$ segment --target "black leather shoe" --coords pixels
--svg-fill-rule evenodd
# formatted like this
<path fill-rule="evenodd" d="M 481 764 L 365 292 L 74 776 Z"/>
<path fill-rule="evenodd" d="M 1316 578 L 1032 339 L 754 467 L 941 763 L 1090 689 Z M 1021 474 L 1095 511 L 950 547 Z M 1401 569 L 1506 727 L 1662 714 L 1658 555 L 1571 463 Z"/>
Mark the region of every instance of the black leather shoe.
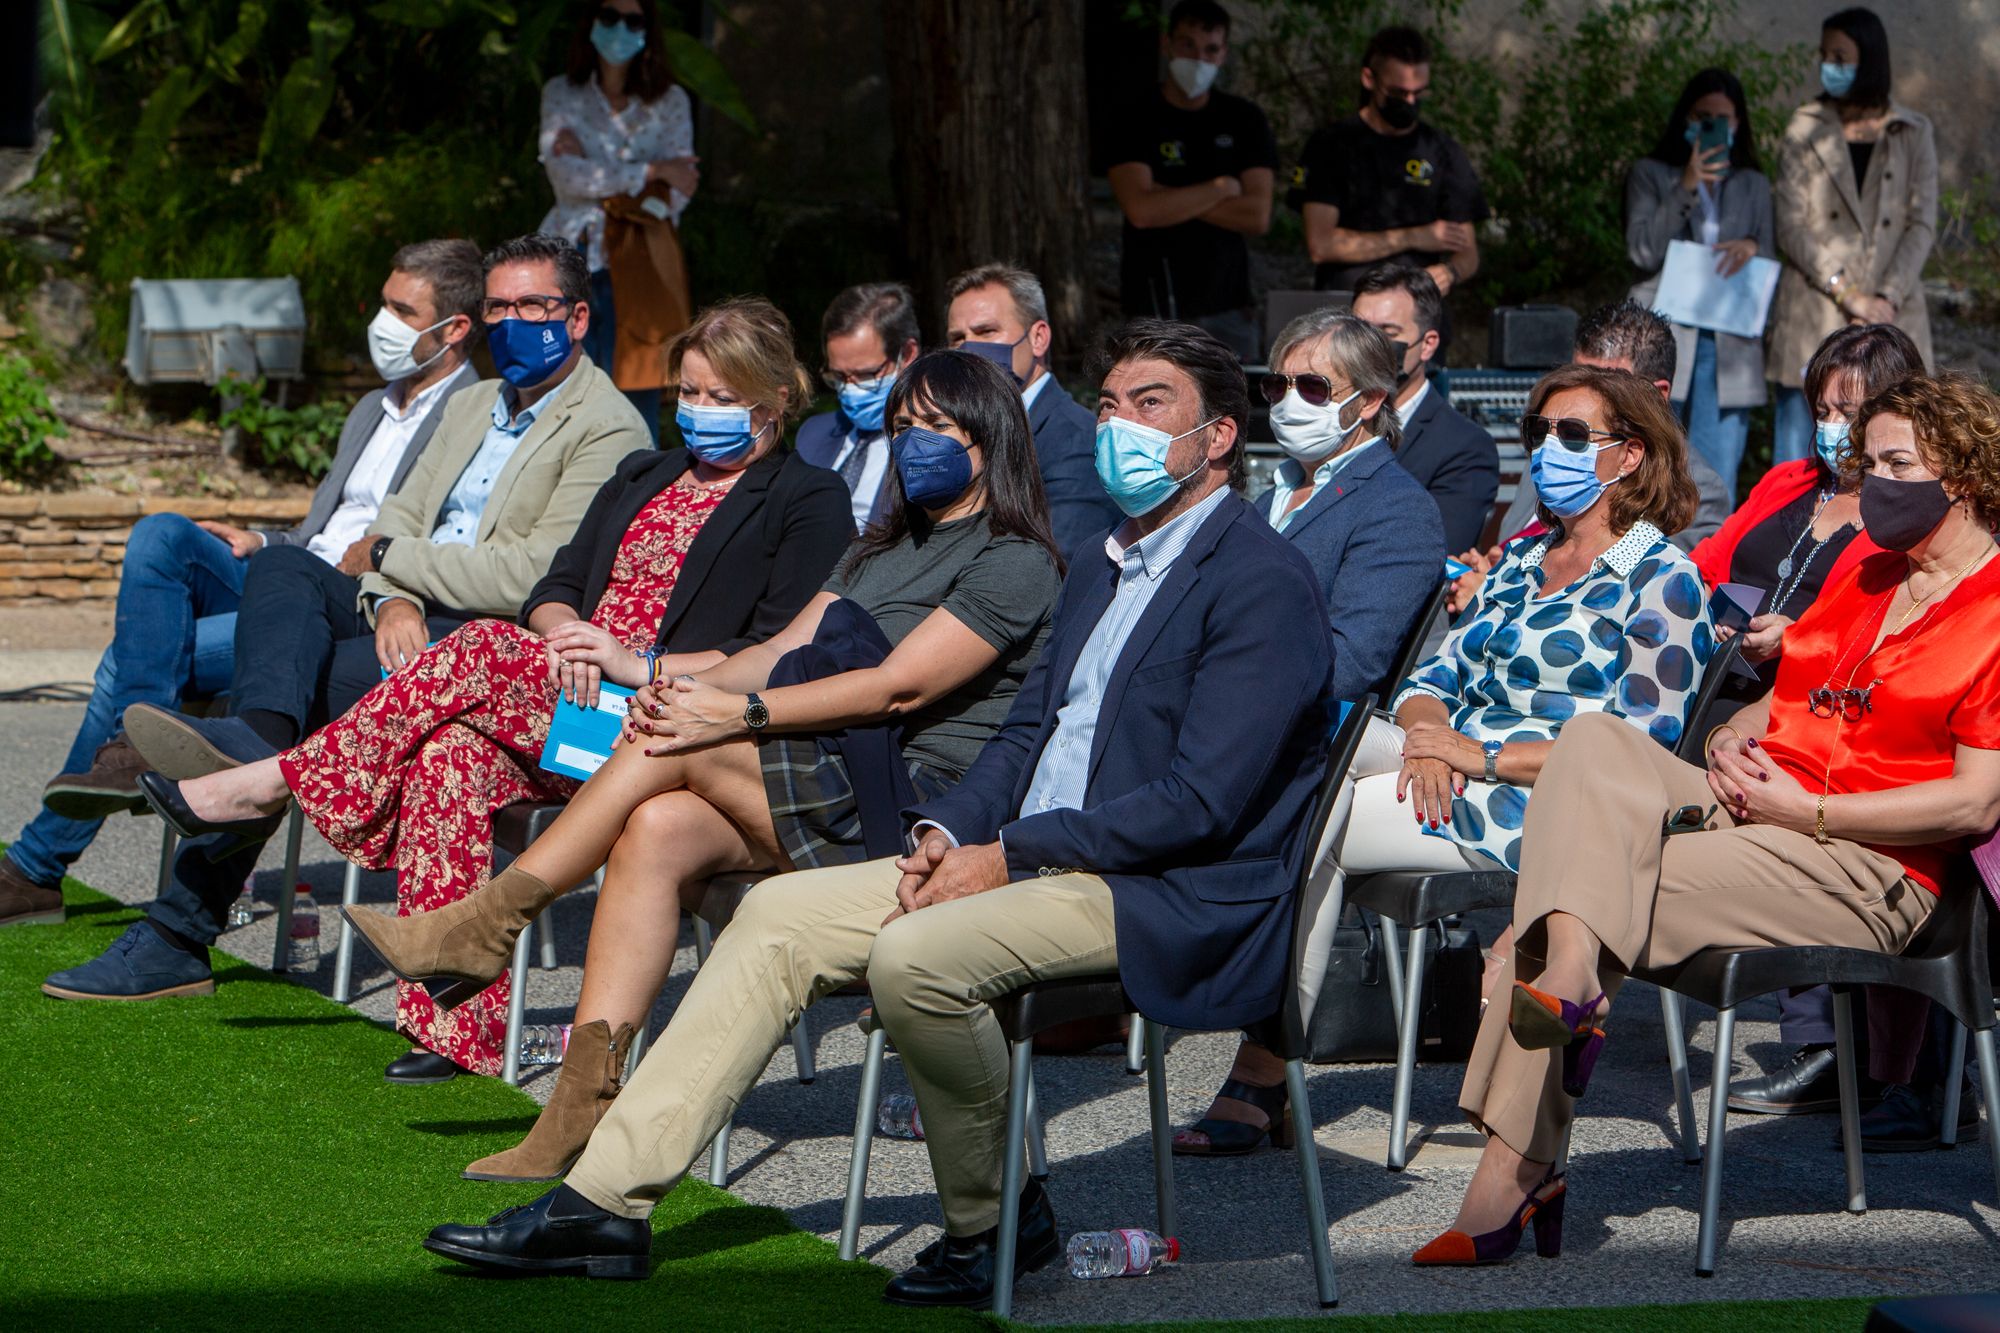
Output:
<path fill-rule="evenodd" d="M 1940 1144 L 1938 1113 L 1940 1108 L 1936 1101 L 1907 1085 L 1889 1085 L 1878 1106 L 1861 1117 L 1860 1123 L 1863 1152 L 1916 1152 L 1937 1148 Z"/>
<path fill-rule="evenodd" d="M 881 1297 L 886 1303 L 924 1307 L 989 1307 L 993 1301 L 994 1265 L 998 1226 L 971 1237 L 946 1237 L 919 1253 L 915 1264 L 888 1284 Z M 1044 1267 L 1060 1253 L 1060 1241 L 1049 1199 L 1039 1182 L 1032 1182 L 1023 1192 L 1016 1251 L 1015 1278 Z"/>
<path fill-rule="evenodd" d="M 1758 1079 L 1733 1081 L 1727 1103 L 1729 1111 L 1774 1115 L 1800 1115 L 1838 1112 L 1839 1101 L 1835 1048 L 1831 1045 L 1811 1044 L 1800 1047 L 1785 1064 Z M 1881 1099 L 1882 1086 L 1863 1076 L 1860 1081 L 1860 1100 L 1864 1111 Z"/>
<path fill-rule="evenodd" d="M 461 1072 L 461 1068 L 448 1058 L 425 1049 L 413 1049 L 388 1064 L 383 1072 L 385 1080 L 394 1083 L 415 1085 L 440 1083 L 451 1080 Z"/>
<path fill-rule="evenodd" d="M 197 816 L 182 797 L 179 783 L 158 772 L 148 771 L 139 775 L 138 786 L 146 801 L 180 837 L 190 839 L 209 834 L 229 834 L 246 841 L 265 841 L 276 831 L 283 812 L 260 815 L 248 819 L 228 821 L 209 821 Z"/>
<path fill-rule="evenodd" d="M 422 1244 L 427 1250 L 476 1267 L 499 1268 L 530 1275 L 575 1272 L 594 1278 L 641 1279 L 648 1275 L 651 1240 L 650 1224 L 646 1220 L 621 1218 L 605 1211 L 563 1184 L 530 1203 L 506 1209 L 479 1226 L 444 1224 L 433 1229 Z"/>

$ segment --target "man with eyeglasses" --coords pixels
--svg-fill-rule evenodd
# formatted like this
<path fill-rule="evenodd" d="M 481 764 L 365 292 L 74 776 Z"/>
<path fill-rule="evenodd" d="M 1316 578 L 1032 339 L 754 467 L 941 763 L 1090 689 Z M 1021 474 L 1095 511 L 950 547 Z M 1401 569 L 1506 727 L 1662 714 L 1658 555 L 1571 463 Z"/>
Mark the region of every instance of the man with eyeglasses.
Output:
<path fill-rule="evenodd" d="M 273 546 L 253 554 L 239 604 L 228 717 L 198 720 L 152 705 L 134 705 L 125 712 L 126 733 L 147 764 L 178 781 L 272 756 L 347 709 L 389 674 L 409 667 L 429 643 L 476 617 L 513 617 L 621 458 L 651 445 L 643 419 L 579 345 L 590 324 L 583 256 L 563 238 L 534 233 L 505 243 L 485 255 L 484 333 L 500 379 L 467 387 L 446 402 L 434 439 L 367 531 L 366 568 L 357 578 L 299 546 Z M 49 976 L 42 989 L 56 998 L 137 1000 L 214 992 L 207 952 L 281 814 L 182 843 L 171 881 L 148 911 L 96 960 Z"/>
<path fill-rule="evenodd" d="M 897 375 L 920 353 L 920 334 L 911 293 L 901 282 L 857 284 L 839 293 L 828 307 L 822 325 L 826 386 L 836 394 L 836 408 L 806 419 L 798 428 L 794 448 L 805 461 L 837 471 L 849 489 L 857 532 L 883 518 L 891 499 L 888 436 L 883 414 Z"/>

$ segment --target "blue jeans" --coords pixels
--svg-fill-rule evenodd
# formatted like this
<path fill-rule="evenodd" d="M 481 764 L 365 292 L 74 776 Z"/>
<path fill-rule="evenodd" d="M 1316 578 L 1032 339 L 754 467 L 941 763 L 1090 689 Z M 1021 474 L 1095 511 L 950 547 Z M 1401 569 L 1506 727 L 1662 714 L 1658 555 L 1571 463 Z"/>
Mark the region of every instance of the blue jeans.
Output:
<path fill-rule="evenodd" d="M 584 338 L 584 350 L 596 366 L 607 374 L 611 373 L 615 343 L 615 305 L 609 270 L 601 269 L 590 274 L 590 326 Z M 655 447 L 659 445 L 659 420 L 662 403 L 662 389 L 655 388 L 643 390 L 622 390 L 645 421 Z"/>
<path fill-rule="evenodd" d="M 1814 446 L 1815 422 L 1811 406 L 1807 403 L 1803 389 L 1779 387 L 1776 400 L 1773 457 L 1774 465 L 1806 458 L 1812 453 Z"/>
<path fill-rule="evenodd" d="M 1746 445 L 1750 411 L 1743 408 L 1723 408 L 1719 405 L 1717 344 L 1714 332 L 1702 331 L 1698 335 L 1688 397 L 1682 413 L 1690 444 L 1724 481 L 1733 508 L 1736 498 L 1736 483 Z"/>
<path fill-rule="evenodd" d="M 84 717 L 61 772 L 87 772 L 96 750 L 119 730 L 126 707 L 141 702 L 176 708 L 183 694 L 211 695 L 228 692 L 233 667 L 235 614 L 248 561 L 233 557 L 228 545 L 178 514 L 148 515 L 135 525 L 127 543 L 116 610 L 114 638 L 100 661 Z M 34 882 L 53 887 L 93 840 L 103 820 L 67 820 L 44 808 L 27 824 L 6 854 L 18 870 Z"/>

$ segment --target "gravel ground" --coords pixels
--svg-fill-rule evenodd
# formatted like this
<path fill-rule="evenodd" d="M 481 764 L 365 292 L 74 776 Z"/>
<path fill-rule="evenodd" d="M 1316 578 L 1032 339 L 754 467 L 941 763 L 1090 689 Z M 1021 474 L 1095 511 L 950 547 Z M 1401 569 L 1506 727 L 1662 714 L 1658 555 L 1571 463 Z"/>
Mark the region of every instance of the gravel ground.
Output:
<path fill-rule="evenodd" d="M 1655 992 L 1636 984 L 1622 997 L 1610 1043 L 1573 1141 L 1573 1192 L 1560 1268 L 1528 1258 L 1491 1271 L 1412 1270 L 1407 1255 L 1450 1221 L 1477 1147 L 1453 1109 L 1460 1071 L 1452 1065 L 1419 1069 L 1415 1114 L 1432 1135 L 1400 1175 L 1382 1169 L 1392 1071 L 1384 1065 L 1312 1069 L 1309 1079 L 1344 1312 L 1457 1311 L 1531 1307 L 1969 1291 L 2000 1287 L 1993 1167 L 1983 1147 L 1868 1160 L 1871 1210 L 1862 1217 L 1842 1213 L 1842 1172 L 1829 1118 L 1732 1117 L 1721 1273 L 1707 1281 L 1692 1276 L 1698 1170 L 1684 1164 L 1668 1119 L 1669 1092 Z M 1185 1264 L 1140 1281 L 1082 1284 L 1049 1269 L 1022 1282 L 1016 1317 L 1050 1323 L 1301 1315 L 1315 1311 L 1293 1156 L 1267 1151 L 1246 1159 L 1177 1163 Z M 800 1087 L 786 1047 L 744 1103 L 732 1147 L 730 1188 L 747 1201 L 783 1208 L 799 1227 L 830 1237 L 837 1233 L 862 1038 L 853 1023 L 860 1001 L 832 998 L 807 1016 L 820 1069 L 815 1083 Z M 1065 1231 L 1153 1222 L 1143 1080 L 1127 1076 L 1117 1051 L 1040 1059 L 1037 1066 L 1058 1215 Z M 935 1236 L 938 1215 L 922 1145 L 877 1140 L 863 1240 L 867 1258 L 897 1270 Z M 39 788 L 65 748 L 81 709 L 71 704 L 0 704 L 0 836 L 9 837 L 37 807 Z M 78 878 L 129 903 L 150 899 L 157 870 L 158 823 L 119 816 L 75 868 Z M 566 1021 L 577 991 L 592 895 L 577 893 L 552 909 L 560 967 L 532 975 L 529 1021 Z M 1171 1111 L 1178 1124 L 1195 1118 L 1226 1071 L 1234 1039 L 1209 1033 L 1175 1038 L 1169 1057 Z M 274 844 L 258 873 L 259 918 L 219 945 L 260 964 L 271 958 L 281 848 Z M 1772 1005 L 1746 1006 L 1737 1028 L 1739 1070 L 1780 1053 Z M 337 901 L 343 866 L 316 834 L 307 833 L 302 872 L 323 905 Z M 386 1022 L 394 1004 L 387 977 L 358 960 L 356 1009 Z M 1694 1013 L 1692 1066 L 1705 1123 L 1714 1023 Z M 686 934 L 673 976 L 653 1018 L 666 1022 L 694 966 Z M 302 983 L 329 991 L 336 929 L 329 909 L 324 960 Z M 387 876 L 364 877 L 363 901 L 391 899 Z M 528 1092 L 546 1098 L 552 1074 L 528 1079 Z M 905 1086 L 892 1066 L 886 1086 Z"/>

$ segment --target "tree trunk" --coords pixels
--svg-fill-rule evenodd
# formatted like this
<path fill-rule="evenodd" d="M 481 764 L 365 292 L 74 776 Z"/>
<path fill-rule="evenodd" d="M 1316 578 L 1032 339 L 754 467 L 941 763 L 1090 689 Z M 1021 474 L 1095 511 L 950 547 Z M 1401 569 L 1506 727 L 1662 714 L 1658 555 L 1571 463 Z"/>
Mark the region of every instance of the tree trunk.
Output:
<path fill-rule="evenodd" d="M 966 268 L 993 260 L 1015 263 L 1037 274 L 1046 290 L 1057 355 L 1072 363 L 1082 356 L 1095 314 L 1087 262 L 1087 128 L 1081 0 L 886 0 L 884 10 L 895 147 L 893 169 L 913 283 L 926 329 L 941 333 L 948 280 Z"/>

